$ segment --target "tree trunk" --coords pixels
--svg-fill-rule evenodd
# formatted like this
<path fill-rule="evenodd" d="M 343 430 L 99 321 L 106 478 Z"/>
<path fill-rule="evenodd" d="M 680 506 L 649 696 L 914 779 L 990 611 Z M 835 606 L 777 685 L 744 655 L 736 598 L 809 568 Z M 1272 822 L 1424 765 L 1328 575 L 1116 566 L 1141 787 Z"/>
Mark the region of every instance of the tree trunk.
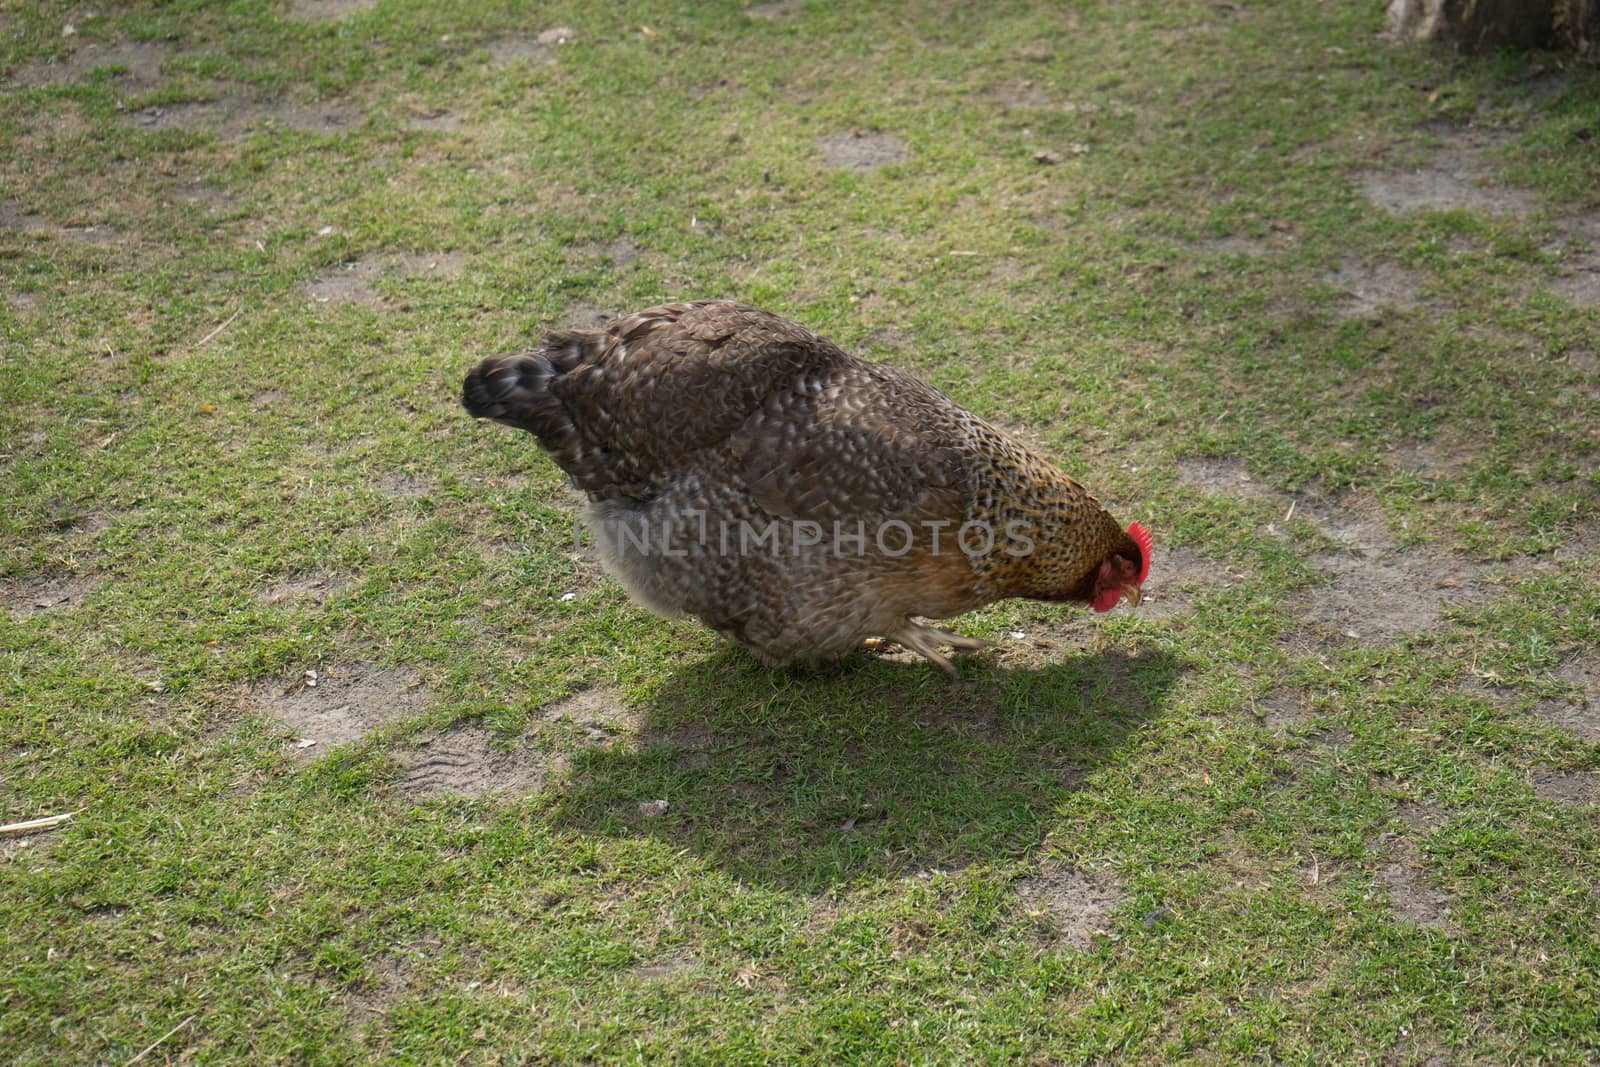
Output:
<path fill-rule="evenodd" d="M 1571 49 L 1590 59 L 1600 59 L 1600 0 L 1560 0 L 1556 3 L 1555 20 L 1556 39 L 1561 47 Z"/>
<path fill-rule="evenodd" d="M 1600 0 L 1389 0 L 1387 16 L 1389 34 L 1404 39 L 1447 42 L 1466 53 L 1481 53 L 1500 48 L 1567 48 L 1591 57 L 1600 57 Z"/>

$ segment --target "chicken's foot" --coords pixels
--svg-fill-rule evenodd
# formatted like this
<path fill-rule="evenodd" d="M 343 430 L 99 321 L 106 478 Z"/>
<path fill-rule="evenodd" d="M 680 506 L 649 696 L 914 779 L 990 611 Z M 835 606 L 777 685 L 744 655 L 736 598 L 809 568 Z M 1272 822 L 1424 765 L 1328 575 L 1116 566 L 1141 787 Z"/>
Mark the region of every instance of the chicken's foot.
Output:
<path fill-rule="evenodd" d="M 886 637 L 921 655 L 937 665 L 953 677 L 958 675 L 957 668 L 938 650 L 942 646 L 957 651 L 976 651 L 995 646 L 994 642 L 955 634 L 933 627 L 913 622 L 908 619 L 905 625 L 898 630 L 887 633 Z"/>

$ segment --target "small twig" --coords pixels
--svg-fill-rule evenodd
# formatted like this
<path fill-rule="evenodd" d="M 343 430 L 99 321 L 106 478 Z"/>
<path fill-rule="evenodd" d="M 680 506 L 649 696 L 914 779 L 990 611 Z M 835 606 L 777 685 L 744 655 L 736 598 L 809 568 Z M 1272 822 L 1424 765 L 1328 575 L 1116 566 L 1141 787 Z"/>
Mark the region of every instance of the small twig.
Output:
<path fill-rule="evenodd" d="M 126 1067 L 130 1067 L 142 1060 L 149 1053 L 193 1021 L 197 1016 L 191 1015 L 183 1020 L 129 1061 Z"/>
<path fill-rule="evenodd" d="M 77 811 L 0 826 L 0 834 L 21 833 L 50 829 L 71 818 L 85 809 L 78 809 Z"/>
<path fill-rule="evenodd" d="M 1291 502 L 1283 520 L 1284 522 L 1288 522 L 1292 517 L 1295 511 L 1298 501 L 1296 500 Z"/>
<path fill-rule="evenodd" d="M 221 333 L 239 317 L 243 310 L 241 306 L 227 319 L 198 341 L 195 346 L 197 348 L 202 347 Z"/>

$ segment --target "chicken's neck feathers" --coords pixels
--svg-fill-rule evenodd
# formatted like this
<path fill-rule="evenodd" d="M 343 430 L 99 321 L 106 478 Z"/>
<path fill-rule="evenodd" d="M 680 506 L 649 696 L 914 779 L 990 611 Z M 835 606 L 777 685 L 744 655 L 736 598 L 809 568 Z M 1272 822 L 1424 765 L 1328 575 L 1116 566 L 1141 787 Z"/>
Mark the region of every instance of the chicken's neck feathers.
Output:
<path fill-rule="evenodd" d="M 989 552 L 969 556 L 979 593 L 988 601 L 1017 595 L 1054 599 L 1081 582 L 1117 545 L 1120 533 L 1116 520 L 1088 490 L 1006 432 L 959 408 L 967 460 L 968 506 L 964 521 L 989 532 L 995 547 Z"/>

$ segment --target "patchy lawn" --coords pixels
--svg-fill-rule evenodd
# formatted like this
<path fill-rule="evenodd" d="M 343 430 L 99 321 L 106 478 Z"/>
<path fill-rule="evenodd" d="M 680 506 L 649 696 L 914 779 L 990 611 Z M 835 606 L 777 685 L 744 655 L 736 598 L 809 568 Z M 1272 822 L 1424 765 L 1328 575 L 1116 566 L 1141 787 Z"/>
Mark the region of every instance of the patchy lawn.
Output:
<path fill-rule="evenodd" d="M 0 5 L 0 823 L 77 812 L 50 831 L 0 834 L 0 1033 L 11 1063 L 150 1062 L 732 1062 L 1596 1061 L 1600 1031 L 1600 76 L 1545 55 L 1466 60 L 1380 41 L 1379 2 L 1102 4 L 427 4 L 398 0 L 298 0 L 277 4 Z M 890 648 L 817 676 L 769 670 L 690 623 L 658 621 L 629 603 L 574 532 L 575 499 L 529 438 L 463 416 L 458 383 L 475 359 L 660 300 L 716 295 L 759 303 L 924 378 L 1038 445 L 1157 536 L 1149 604 L 1103 617 L 1011 602 L 960 623 L 1000 644 L 945 675 Z"/>

